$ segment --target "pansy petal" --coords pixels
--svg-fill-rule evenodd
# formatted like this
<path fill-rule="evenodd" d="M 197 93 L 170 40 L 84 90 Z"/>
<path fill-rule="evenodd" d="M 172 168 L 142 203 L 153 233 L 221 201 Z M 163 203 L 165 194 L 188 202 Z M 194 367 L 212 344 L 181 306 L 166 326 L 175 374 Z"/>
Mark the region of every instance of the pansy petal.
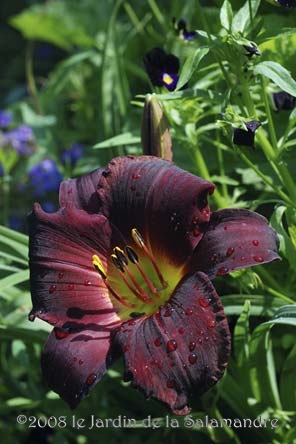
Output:
<path fill-rule="evenodd" d="M 160 257 L 166 257 L 166 260 L 173 264 L 182 264 L 192 252 L 202 237 L 202 227 L 209 220 L 210 212 L 206 196 L 214 190 L 213 184 L 179 168 L 172 163 L 152 156 L 128 156 L 113 159 L 101 176 L 98 192 L 102 203 L 101 212 L 109 219 L 111 224 L 119 228 L 123 236 L 129 241 L 132 228 L 136 228 L 142 235 L 154 254 Z"/>
<path fill-rule="evenodd" d="M 230 335 L 227 321 L 219 298 L 213 286 L 205 274 L 197 272 L 183 280 L 178 286 L 169 302 L 156 313 L 148 318 L 139 318 L 124 323 L 114 337 L 115 343 L 120 346 L 124 355 L 125 365 L 125 378 L 132 381 L 133 386 L 140 389 L 149 397 L 153 397 L 161 401 L 170 408 L 174 414 L 185 415 L 190 411 L 188 404 L 188 398 L 190 394 L 201 394 L 215 384 L 221 377 L 226 367 L 230 351 Z"/>
<path fill-rule="evenodd" d="M 218 275 L 222 275 L 237 269 L 270 262 L 279 258 L 278 253 L 278 239 L 274 230 L 268 226 L 267 220 L 262 216 L 257 213 L 248 210 L 240 209 L 225 209 L 211 213 L 211 219 L 203 238 L 195 250 L 190 266 L 190 270 L 200 270 L 206 273 L 211 279 Z"/>
<path fill-rule="evenodd" d="M 110 332 L 106 329 L 100 330 L 98 327 L 94 326 L 76 332 L 75 334 L 61 335 L 56 328 L 50 335 L 45 345 L 41 360 L 41 365 L 44 378 L 50 388 L 56 392 L 73 408 L 86 396 L 91 388 L 101 379 L 107 368 L 109 362 L 107 358 L 110 345 Z"/>
<path fill-rule="evenodd" d="M 106 265 L 106 258 L 112 242 L 112 231 L 108 222 L 103 215 L 90 215 L 83 211 L 69 207 L 60 209 L 57 213 L 46 214 L 37 203 L 30 217 L 30 277 L 33 308 L 29 317 L 32 321 L 36 316 L 54 325 L 61 327 L 69 331 L 69 322 L 97 323 L 99 325 L 112 325 L 117 323 L 118 319 L 108 294 L 107 288 L 92 263 L 92 257 L 95 253 L 100 256 L 103 264 Z M 66 328 L 64 323 L 68 323 Z"/>
<path fill-rule="evenodd" d="M 95 170 L 76 179 L 69 179 L 62 182 L 60 186 L 59 195 L 59 202 L 61 207 L 63 207 L 70 203 L 71 203 L 77 208 L 83 209 L 90 213 L 98 213 L 100 206 L 100 202 L 96 191 L 101 174 L 102 174 L 103 168 L 98 168 L 100 169 Z"/>

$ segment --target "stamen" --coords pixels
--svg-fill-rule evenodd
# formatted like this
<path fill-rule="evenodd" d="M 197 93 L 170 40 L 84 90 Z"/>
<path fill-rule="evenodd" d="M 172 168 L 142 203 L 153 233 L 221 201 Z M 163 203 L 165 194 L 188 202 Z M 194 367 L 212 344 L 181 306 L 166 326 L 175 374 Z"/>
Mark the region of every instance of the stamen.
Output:
<path fill-rule="evenodd" d="M 110 285 L 107 280 L 107 275 L 101 260 L 100 259 L 97 255 L 93 255 L 92 260 L 92 262 L 95 267 L 99 273 L 105 284 L 108 289 L 117 300 L 123 305 L 129 308 L 133 308 L 137 306 L 136 305 L 130 303 L 120 296 Z"/>
<path fill-rule="evenodd" d="M 127 254 L 131 261 L 132 262 L 134 263 L 144 279 L 148 286 L 150 290 L 153 294 L 158 296 L 158 292 L 156 288 L 148 277 L 144 271 L 142 267 L 139 263 L 139 262 L 138 256 L 131 246 L 126 246 L 125 249 Z"/>
<path fill-rule="evenodd" d="M 140 286 L 128 268 L 128 261 L 123 251 L 118 247 L 116 247 L 112 250 L 116 253 L 111 255 L 111 258 L 114 264 L 119 271 L 123 280 L 127 286 L 133 293 L 136 297 L 143 302 L 148 303 L 154 302 L 149 296 Z M 132 282 L 134 286 L 133 288 L 124 275 L 125 271 Z"/>
<path fill-rule="evenodd" d="M 145 242 L 143 238 L 136 228 L 133 228 L 131 232 L 133 239 L 138 246 L 143 249 L 143 250 L 148 258 L 152 264 L 162 285 L 162 289 L 165 289 L 168 285 L 168 284 L 164 279 L 160 270 L 154 258 L 148 248 L 146 247 Z"/>

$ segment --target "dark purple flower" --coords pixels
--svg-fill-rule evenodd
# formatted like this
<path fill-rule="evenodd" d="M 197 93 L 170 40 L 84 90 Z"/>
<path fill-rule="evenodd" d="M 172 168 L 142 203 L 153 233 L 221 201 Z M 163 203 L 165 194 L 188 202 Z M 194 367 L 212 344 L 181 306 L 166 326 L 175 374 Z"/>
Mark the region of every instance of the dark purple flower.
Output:
<path fill-rule="evenodd" d="M 33 189 L 33 192 L 36 197 L 40 197 L 46 194 L 46 193 L 54 191 L 55 192 L 57 191 L 62 180 L 62 176 L 56 164 L 53 160 L 49 159 L 44 159 L 38 164 L 32 167 L 29 172 L 29 179 L 30 185 Z"/>
<path fill-rule="evenodd" d="M 280 111 L 281 110 L 289 110 L 293 109 L 296 104 L 296 97 L 295 97 L 288 93 L 283 91 L 273 93 L 272 97 L 276 108 L 276 110 Z"/>
<path fill-rule="evenodd" d="M 255 55 L 256 56 L 260 56 L 261 54 L 257 47 L 254 43 L 251 43 L 251 45 L 243 45 L 244 49 L 247 51 L 246 56 L 250 58 Z"/>
<path fill-rule="evenodd" d="M 5 112 L 7 111 L 0 110 L 0 128 L 5 128 L 9 126 L 12 123 L 13 119 L 12 114 L 9 112 Z"/>
<path fill-rule="evenodd" d="M 254 144 L 255 132 L 257 129 L 261 124 L 259 121 L 250 121 L 245 123 L 247 130 L 246 130 L 239 128 L 234 128 L 233 133 L 233 143 L 237 145 L 248 146 L 254 148 Z"/>
<path fill-rule="evenodd" d="M 172 21 L 176 31 L 180 38 L 181 38 L 186 41 L 188 41 L 192 40 L 197 37 L 198 33 L 195 31 L 188 31 L 186 21 L 183 19 L 182 18 L 177 21 L 175 17 L 174 17 Z"/>
<path fill-rule="evenodd" d="M 61 155 L 61 159 L 63 164 L 65 165 L 69 165 L 72 167 L 74 167 L 78 160 L 82 157 L 84 150 L 84 146 L 78 143 L 73 143 L 69 149 L 63 151 Z"/>
<path fill-rule="evenodd" d="M 29 155 L 32 151 L 32 144 L 34 140 L 34 135 L 32 129 L 26 125 L 22 125 L 4 134 L 4 137 L 7 143 L 11 145 L 19 154 L 24 155 Z"/>
<path fill-rule="evenodd" d="M 180 66 L 179 59 L 172 54 L 168 54 L 160 48 L 155 48 L 148 52 L 145 56 L 143 60 L 146 71 L 151 81 L 154 86 L 164 86 L 170 91 L 175 90 L 179 78 L 178 74 Z"/>
<path fill-rule="evenodd" d="M 281 6 L 289 8 L 296 8 L 296 0 L 277 0 L 277 1 Z"/>
<path fill-rule="evenodd" d="M 33 308 L 29 316 L 31 322 L 37 317 L 55 326 L 45 345 L 41 360 L 43 374 L 50 387 L 74 408 L 102 377 L 108 367 L 122 354 L 124 358 L 125 380 L 131 380 L 133 386 L 143 391 L 147 397 L 154 397 L 170 408 L 173 413 L 183 415 L 189 413 L 188 398 L 191 393 L 202 394 L 217 382 L 222 376 L 228 361 L 230 350 L 230 332 L 221 302 L 210 279 L 243 267 L 266 263 L 278 259 L 276 234 L 268 225 L 265 218 L 254 212 L 238 209 L 221 210 L 211 213 L 206 198 L 214 191 L 214 185 L 179 168 L 170 162 L 150 156 L 130 157 L 114 158 L 108 166 L 78 178 L 62 182 L 60 189 L 60 210 L 53 214 L 46 214 L 37 203 L 30 217 L 30 273 Z"/>

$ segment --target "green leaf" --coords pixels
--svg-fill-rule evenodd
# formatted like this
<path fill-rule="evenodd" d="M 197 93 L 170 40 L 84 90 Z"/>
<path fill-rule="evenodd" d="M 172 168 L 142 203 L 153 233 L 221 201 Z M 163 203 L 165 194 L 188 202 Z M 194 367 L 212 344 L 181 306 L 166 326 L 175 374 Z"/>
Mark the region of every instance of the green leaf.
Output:
<path fill-rule="evenodd" d="M 180 90 L 190 79 L 192 75 L 197 68 L 200 62 L 209 51 L 209 48 L 205 47 L 201 48 L 199 48 L 188 57 L 185 62 L 182 68 L 180 75 L 179 82 L 178 80 L 176 91 Z"/>
<path fill-rule="evenodd" d="M 283 218 L 284 214 L 287 209 L 285 206 L 281 205 L 281 206 L 277 207 L 274 212 L 271 218 L 270 222 L 272 226 L 277 232 L 280 242 L 280 251 L 283 255 L 289 262 L 290 266 L 296 271 L 296 250 L 294 245 L 284 227 L 283 222 Z"/>
<path fill-rule="evenodd" d="M 141 139 L 139 136 L 135 136 L 131 133 L 130 132 L 126 132 L 126 133 L 121 134 L 108 139 L 101 142 L 93 146 L 94 149 L 110 148 L 117 147 L 121 145 L 139 144 L 141 143 Z"/>
<path fill-rule="evenodd" d="M 9 23 L 21 32 L 26 39 L 39 40 L 52 43 L 64 49 L 68 50 L 76 45 L 84 47 L 90 47 L 94 43 L 93 39 L 88 35 L 79 21 L 79 17 L 73 15 L 65 3 L 61 1 L 50 2 L 45 5 L 35 5 L 10 18 Z"/>
<path fill-rule="evenodd" d="M 232 29 L 234 33 L 239 33 L 244 34 L 247 30 L 250 25 L 253 21 L 254 17 L 255 17 L 260 4 L 260 0 L 247 0 L 246 2 L 239 10 L 235 15 L 232 22 Z"/>
<path fill-rule="evenodd" d="M 4 293 L 2 293 L 4 289 L 8 288 L 29 280 L 29 270 L 23 270 L 18 272 L 17 272 L 5 277 L 1 279 L 0 280 L 0 294 L 1 294 L 5 295 L 5 291 Z"/>
<path fill-rule="evenodd" d="M 230 4 L 229 0 L 224 0 L 223 4 L 220 11 L 220 18 L 221 26 L 223 27 L 230 32 L 231 32 L 232 21 L 233 17 L 233 13 L 231 3 Z"/>
<path fill-rule="evenodd" d="M 277 382 L 277 378 L 272 349 L 271 330 L 274 326 L 281 325 L 288 325 L 296 327 L 296 305 L 287 305 L 282 307 L 278 310 L 270 321 L 261 324 L 253 332 L 250 343 L 250 358 L 249 362 L 250 368 L 250 381 L 255 397 L 258 401 L 275 408 L 282 409 Z"/>
<path fill-rule="evenodd" d="M 251 305 L 249 300 L 246 300 L 244 305 L 243 310 L 236 323 L 234 331 L 234 348 L 235 358 L 238 365 L 242 365 L 243 361 L 247 361 L 249 354 L 249 344 L 250 336 L 249 325 L 250 307 Z"/>
<path fill-rule="evenodd" d="M 296 402 L 296 387 L 295 380 L 296 358 L 296 344 L 295 344 L 284 362 L 281 373 L 280 380 L 280 392 L 284 410 L 295 410 Z"/>
<path fill-rule="evenodd" d="M 259 63 L 255 66 L 254 71 L 255 74 L 260 74 L 270 79 L 278 86 L 284 91 L 292 95 L 292 96 L 296 96 L 296 81 L 292 77 L 288 70 L 283 67 L 283 66 L 276 62 L 270 61 L 266 61 Z"/>

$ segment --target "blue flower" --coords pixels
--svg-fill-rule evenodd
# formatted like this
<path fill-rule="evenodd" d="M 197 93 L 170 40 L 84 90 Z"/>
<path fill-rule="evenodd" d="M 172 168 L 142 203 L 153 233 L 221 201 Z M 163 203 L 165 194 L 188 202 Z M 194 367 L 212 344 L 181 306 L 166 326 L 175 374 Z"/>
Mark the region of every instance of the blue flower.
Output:
<path fill-rule="evenodd" d="M 29 155 L 32 151 L 32 147 L 31 145 L 34 140 L 34 135 L 32 130 L 28 125 L 22 125 L 4 134 L 4 138 L 19 154 L 24 155 Z"/>
<path fill-rule="evenodd" d="M 9 126 L 12 123 L 13 119 L 12 114 L 9 112 L 4 111 L 0 110 L 0 128 L 5 128 Z"/>
<path fill-rule="evenodd" d="M 63 178 L 56 164 L 53 160 L 49 159 L 44 159 L 39 163 L 31 168 L 29 171 L 29 181 L 31 186 L 34 190 L 33 191 L 34 195 L 39 197 L 44 195 L 49 192 L 56 192 Z"/>
<path fill-rule="evenodd" d="M 82 157 L 84 149 L 84 146 L 78 143 L 73 143 L 69 149 L 63 151 L 61 155 L 61 160 L 64 165 L 69 165 L 72 167 L 74 167 L 78 160 Z"/>

